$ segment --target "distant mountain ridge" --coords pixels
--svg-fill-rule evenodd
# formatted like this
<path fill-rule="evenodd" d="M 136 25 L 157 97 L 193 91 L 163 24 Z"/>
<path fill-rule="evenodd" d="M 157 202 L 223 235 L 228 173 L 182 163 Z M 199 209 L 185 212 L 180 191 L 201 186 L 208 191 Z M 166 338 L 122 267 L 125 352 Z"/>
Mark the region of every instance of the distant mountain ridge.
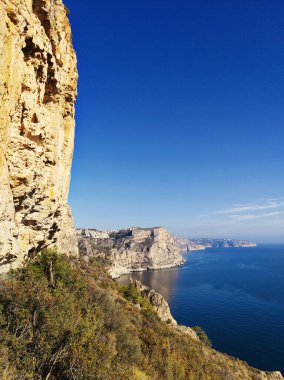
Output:
<path fill-rule="evenodd" d="M 205 238 L 202 238 L 198 239 L 191 239 L 194 243 L 202 245 L 206 248 L 225 248 L 244 247 L 256 247 L 257 245 L 256 243 L 245 240 L 227 239 L 215 239 Z"/>
<path fill-rule="evenodd" d="M 248 248 L 251 247 L 255 247 L 258 245 L 254 242 L 251 242 L 246 240 L 228 239 L 217 239 L 203 238 L 193 239 L 181 238 L 177 238 L 177 243 L 181 251 L 203 250 L 207 248 L 235 248 L 244 247 Z"/>

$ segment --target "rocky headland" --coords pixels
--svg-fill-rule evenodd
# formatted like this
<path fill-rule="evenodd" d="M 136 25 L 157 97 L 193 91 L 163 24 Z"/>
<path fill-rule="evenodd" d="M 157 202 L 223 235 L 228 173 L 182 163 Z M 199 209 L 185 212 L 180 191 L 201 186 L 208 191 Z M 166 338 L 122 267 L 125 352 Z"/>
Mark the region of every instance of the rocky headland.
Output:
<path fill-rule="evenodd" d="M 181 238 L 177 238 L 177 244 L 179 248 L 182 252 L 189 251 L 205 250 L 207 248 L 237 248 L 242 247 L 246 248 L 255 247 L 258 245 L 256 243 L 245 240 L 227 239 L 213 239 L 205 238 L 195 239 Z"/>
<path fill-rule="evenodd" d="M 198 244 L 189 239 L 185 238 L 177 238 L 177 245 L 181 252 L 187 252 L 191 251 L 204 250 L 205 248 L 205 246 L 200 244 Z"/>
<path fill-rule="evenodd" d="M 242 247 L 247 248 L 252 247 L 256 247 L 257 245 L 256 243 L 245 240 L 227 239 L 216 239 L 202 238 L 200 239 L 194 239 L 192 240 L 194 244 L 199 244 L 205 247 L 206 248 L 237 248 Z"/>
<path fill-rule="evenodd" d="M 140 271 L 156 269 L 161 269 L 178 266 L 183 263 L 183 258 L 176 244 L 176 239 L 162 227 L 154 228 L 132 228 L 116 231 L 101 231 L 93 229 L 81 229 L 77 230 L 80 254 L 88 260 L 93 257 L 99 257 L 107 264 L 110 275 L 114 278 L 119 277 L 120 275 L 136 271 Z"/>

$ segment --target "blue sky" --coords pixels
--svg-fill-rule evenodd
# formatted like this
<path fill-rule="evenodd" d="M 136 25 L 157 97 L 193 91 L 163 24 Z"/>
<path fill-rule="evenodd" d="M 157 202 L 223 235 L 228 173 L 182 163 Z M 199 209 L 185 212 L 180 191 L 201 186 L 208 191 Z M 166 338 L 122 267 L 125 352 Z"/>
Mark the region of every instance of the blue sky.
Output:
<path fill-rule="evenodd" d="M 284 106 L 284 46 L 283 1 L 270 0 L 226 1 L 150 0 L 136 1 L 124 0 L 86 1 L 67 0 L 73 32 L 74 45 L 78 55 L 79 79 L 79 94 L 76 110 L 76 140 L 69 199 L 77 226 L 104 229 L 132 226 L 150 226 L 163 225 L 175 234 L 194 237 L 200 236 L 246 238 L 262 241 L 284 242 Z"/>

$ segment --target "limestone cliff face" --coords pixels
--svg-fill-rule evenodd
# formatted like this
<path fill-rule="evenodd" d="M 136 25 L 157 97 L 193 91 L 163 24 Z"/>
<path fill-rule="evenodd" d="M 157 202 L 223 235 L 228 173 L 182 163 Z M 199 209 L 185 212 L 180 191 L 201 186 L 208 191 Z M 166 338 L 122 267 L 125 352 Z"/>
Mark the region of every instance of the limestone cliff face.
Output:
<path fill-rule="evenodd" d="M 70 209 L 67 203 L 74 138 L 74 107 L 77 91 L 77 81 L 76 58 L 72 45 L 70 27 L 62 0 L 1 0 L 0 5 L 0 143 L 0 271 L 6 271 L 12 266 L 16 266 L 27 256 L 38 252 L 44 247 L 56 245 L 60 251 L 77 255 L 77 242 Z"/>
<path fill-rule="evenodd" d="M 141 271 L 149 269 L 161 269 L 182 265 L 183 259 L 177 246 L 175 238 L 161 227 L 155 228 L 134 228 L 118 231 L 114 231 L 78 230 L 79 245 L 81 254 L 86 257 L 99 256 L 108 261 L 109 272 L 113 278 L 118 277 L 123 274 L 135 271 Z"/>

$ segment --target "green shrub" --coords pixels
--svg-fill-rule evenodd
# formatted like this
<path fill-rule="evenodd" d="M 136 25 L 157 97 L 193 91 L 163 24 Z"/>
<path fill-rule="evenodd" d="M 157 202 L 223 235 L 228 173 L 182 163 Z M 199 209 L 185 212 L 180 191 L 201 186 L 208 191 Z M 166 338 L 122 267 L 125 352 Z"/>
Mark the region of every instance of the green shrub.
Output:
<path fill-rule="evenodd" d="M 142 296 L 141 291 L 136 287 L 135 283 L 131 282 L 127 285 L 123 286 L 120 287 L 120 293 L 129 301 L 135 304 L 136 304 L 140 305 L 143 309 L 147 310 L 151 310 L 154 311 L 154 310 L 148 298 Z"/>
<path fill-rule="evenodd" d="M 120 287 L 121 292 L 126 299 L 135 304 L 139 304 L 142 302 L 142 298 L 141 293 L 137 288 L 133 282 L 131 282 L 127 285 L 123 286 Z"/>
<path fill-rule="evenodd" d="M 111 379 L 114 370 L 117 374 L 123 373 L 123 378 L 127 379 L 130 372 L 129 361 L 139 363 L 140 347 L 135 340 L 129 338 L 134 336 L 131 327 L 119 313 L 121 312 L 113 300 L 101 294 L 100 302 L 97 294 L 89 286 L 88 279 L 65 257 L 54 252 L 44 251 L 40 256 L 30 262 L 24 267 L 10 273 L 7 278 L 1 282 L 0 289 L 0 349 L 8 353 L 9 362 L 13 363 L 19 379 L 40 379 L 44 378 L 55 379 Z M 122 323 L 116 323 L 120 317 Z"/>
<path fill-rule="evenodd" d="M 212 343 L 205 332 L 201 327 L 197 326 L 191 328 L 195 331 L 199 338 L 201 342 L 210 347 L 212 347 Z"/>

